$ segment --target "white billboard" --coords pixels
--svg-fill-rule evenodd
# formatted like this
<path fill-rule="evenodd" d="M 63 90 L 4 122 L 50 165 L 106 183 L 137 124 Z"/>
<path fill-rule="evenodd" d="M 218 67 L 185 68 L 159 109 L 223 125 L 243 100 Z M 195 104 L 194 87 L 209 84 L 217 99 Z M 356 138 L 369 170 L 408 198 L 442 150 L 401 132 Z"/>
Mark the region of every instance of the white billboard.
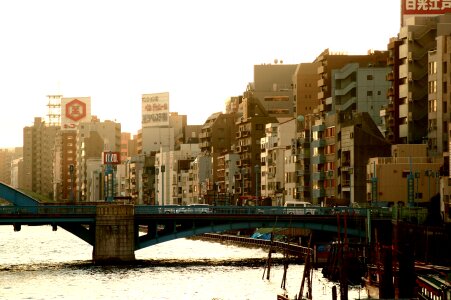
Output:
<path fill-rule="evenodd" d="M 164 93 L 144 94 L 142 96 L 142 127 L 150 127 L 169 126 L 169 92 Z"/>
<path fill-rule="evenodd" d="M 71 129 L 75 130 L 77 125 L 81 122 L 88 122 L 91 118 L 91 97 L 78 97 L 76 98 L 72 97 L 70 98 L 61 98 L 61 125 L 62 129 Z"/>

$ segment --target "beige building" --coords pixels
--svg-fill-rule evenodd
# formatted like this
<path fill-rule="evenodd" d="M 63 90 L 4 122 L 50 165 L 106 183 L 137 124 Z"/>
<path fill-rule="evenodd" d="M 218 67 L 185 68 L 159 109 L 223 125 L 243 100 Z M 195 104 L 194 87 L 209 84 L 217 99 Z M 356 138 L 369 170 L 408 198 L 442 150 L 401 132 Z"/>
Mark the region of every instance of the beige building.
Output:
<path fill-rule="evenodd" d="M 56 136 L 61 127 L 57 126 L 50 126 L 43 121 L 41 117 L 36 117 L 32 126 L 24 127 L 23 134 L 24 141 L 23 145 L 24 165 L 24 189 L 30 191 L 40 194 L 51 199 L 53 198 L 53 157 L 54 153 Z"/>
<path fill-rule="evenodd" d="M 15 148 L 13 149 L 0 149 L 0 181 L 9 185 L 11 185 L 13 181 L 17 182 L 17 179 L 14 179 L 11 172 L 12 172 L 12 161 L 22 156 L 22 148 Z"/>
<path fill-rule="evenodd" d="M 372 202 L 396 203 L 400 202 L 406 205 L 414 206 L 429 203 L 430 198 L 440 192 L 440 175 L 441 161 L 437 159 L 427 157 L 427 145 L 423 144 L 400 144 L 398 145 L 393 145 L 391 151 L 391 157 L 378 157 L 370 158 L 366 168 L 367 190 L 367 201 Z"/>
<path fill-rule="evenodd" d="M 248 92 L 252 92 L 252 96 L 260 101 L 261 104 L 265 109 L 269 116 L 275 117 L 279 119 L 284 118 L 291 118 L 294 116 L 296 107 L 293 98 L 293 88 L 292 84 L 293 76 L 298 65 L 292 64 L 284 64 L 276 59 L 274 64 L 268 64 L 254 65 L 254 82 L 248 85 Z"/>
<path fill-rule="evenodd" d="M 394 89 L 389 96 L 397 96 L 399 99 L 394 99 L 390 102 L 397 107 L 399 118 L 394 113 L 392 121 L 399 127 L 395 130 L 391 130 L 392 134 L 396 134 L 400 137 L 392 137 L 392 139 L 401 143 L 406 143 L 416 144 L 424 142 L 424 138 L 428 137 L 429 123 L 436 123 L 432 120 L 428 121 L 428 110 L 434 109 L 434 104 L 436 96 L 434 91 L 437 87 L 433 80 L 428 79 L 429 51 L 437 50 L 437 36 L 449 34 L 451 30 L 451 14 L 437 16 L 417 16 L 408 18 L 405 22 L 405 26 L 401 27 L 398 37 L 398 42 L 392 40 L 389 49 L 396 51 L 398 55 L 397 57 L 392 55 L 390 58 L 393 63 L 393 76 L 395 76 L 393 83 L 399 85 L 398 90 L 399 96 Z M 387 107 L 390 109 L 396 109 L 392 107 Z M 442 47 L 439 51 L 443 51 Z"/>

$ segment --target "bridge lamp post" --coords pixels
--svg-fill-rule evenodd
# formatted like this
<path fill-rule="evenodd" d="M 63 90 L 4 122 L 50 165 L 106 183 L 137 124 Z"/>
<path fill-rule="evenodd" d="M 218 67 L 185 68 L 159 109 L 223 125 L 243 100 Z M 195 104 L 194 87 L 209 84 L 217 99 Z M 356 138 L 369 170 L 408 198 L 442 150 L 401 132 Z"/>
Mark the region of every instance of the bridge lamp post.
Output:
<path fill-rule="evenodd" d="M 74 165 L 72 164 L 69 165 L 69 169 L 71 180 L 71 185 L 70 198 L 70 202 L 73 203 L 74 203 Z"/>
<path fill-rule="evenodd" d="M 159 194 L 158 190 L 159 184 L 158 182 L 159 168 L 155 168 L 155 172 L 156 176 L 155 175 L 156 185 L 155 183 L 156 189 L 156 204 L 160 205 L 159 204 L 159 197 L 158 199 Z"/>
<path fill-rule="evenodd" d="M 259 181 L 260 169 L 260 165 L 255 165 L 255 191 L 256 201 L 256 205 L 259 198 Z"/>
<path fill-rule="evenodd" d="M 164 206 L 164 177 L 165 169 L 165 165 L 163 165 L 161 166 L 162 180 L 162 194 L 161 192 L 162 196 L 162 206 Z"/>
<path fill-rule="evenodd" d="M 333 170 L 328 170 L 329 184 L 330 188 L 329 186 L 330 191 L 329 198 L 330 199 L 332 200 L 333 194 L 333 190 L 332 181 L 333 177 L 334 173 L 333 175 Z M 325 198 L 324 207 L 327 207 L 327 197 Z M 332 201 L 331 202 L 332 204 Z"/>

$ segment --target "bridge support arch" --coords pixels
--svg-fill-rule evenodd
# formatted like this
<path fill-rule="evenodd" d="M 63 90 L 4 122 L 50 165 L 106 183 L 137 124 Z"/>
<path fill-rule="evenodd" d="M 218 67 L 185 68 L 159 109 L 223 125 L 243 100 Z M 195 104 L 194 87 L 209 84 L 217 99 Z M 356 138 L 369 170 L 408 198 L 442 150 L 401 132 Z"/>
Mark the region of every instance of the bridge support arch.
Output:
<path fill-rule="evenodd" d="M 112 204 L 108 205 L 101 205 L 97 206 L 96 213 L 95 238 L 95 242 L 93 250 L 93 260 L 95 264 L 130 262 L 135 260 L 135 256 L 134 252 L 135 248 L 134 215 L 134 209 L 133 205 L 125 205 Z"/>

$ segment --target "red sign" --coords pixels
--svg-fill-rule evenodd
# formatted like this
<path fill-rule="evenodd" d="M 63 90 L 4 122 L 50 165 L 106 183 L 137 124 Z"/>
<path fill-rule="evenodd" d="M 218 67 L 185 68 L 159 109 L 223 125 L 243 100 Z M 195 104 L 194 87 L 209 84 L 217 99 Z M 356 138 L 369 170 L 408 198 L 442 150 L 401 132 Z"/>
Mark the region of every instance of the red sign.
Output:
<path fill-rule="evenodd" d="M 451 0 L 402 0 L 402 11 L 403 15 L 429 14 L 434 15 L 445 14 L 443 13 L 451 12 Z"/>
<path fill-rule="evenodd" d="M 107 152 L 103 152 L 103 164 L 114 164 L 116 165 L 121 163 L 121 157 L 120 152 L 116 152 L 108 151 Z"/>
<path fill-rule="evenodd" d="M 78 99 L 74 99 L 66 104 L 66 117 L 76 122 L 86 117 L 86 104 Z"/>

